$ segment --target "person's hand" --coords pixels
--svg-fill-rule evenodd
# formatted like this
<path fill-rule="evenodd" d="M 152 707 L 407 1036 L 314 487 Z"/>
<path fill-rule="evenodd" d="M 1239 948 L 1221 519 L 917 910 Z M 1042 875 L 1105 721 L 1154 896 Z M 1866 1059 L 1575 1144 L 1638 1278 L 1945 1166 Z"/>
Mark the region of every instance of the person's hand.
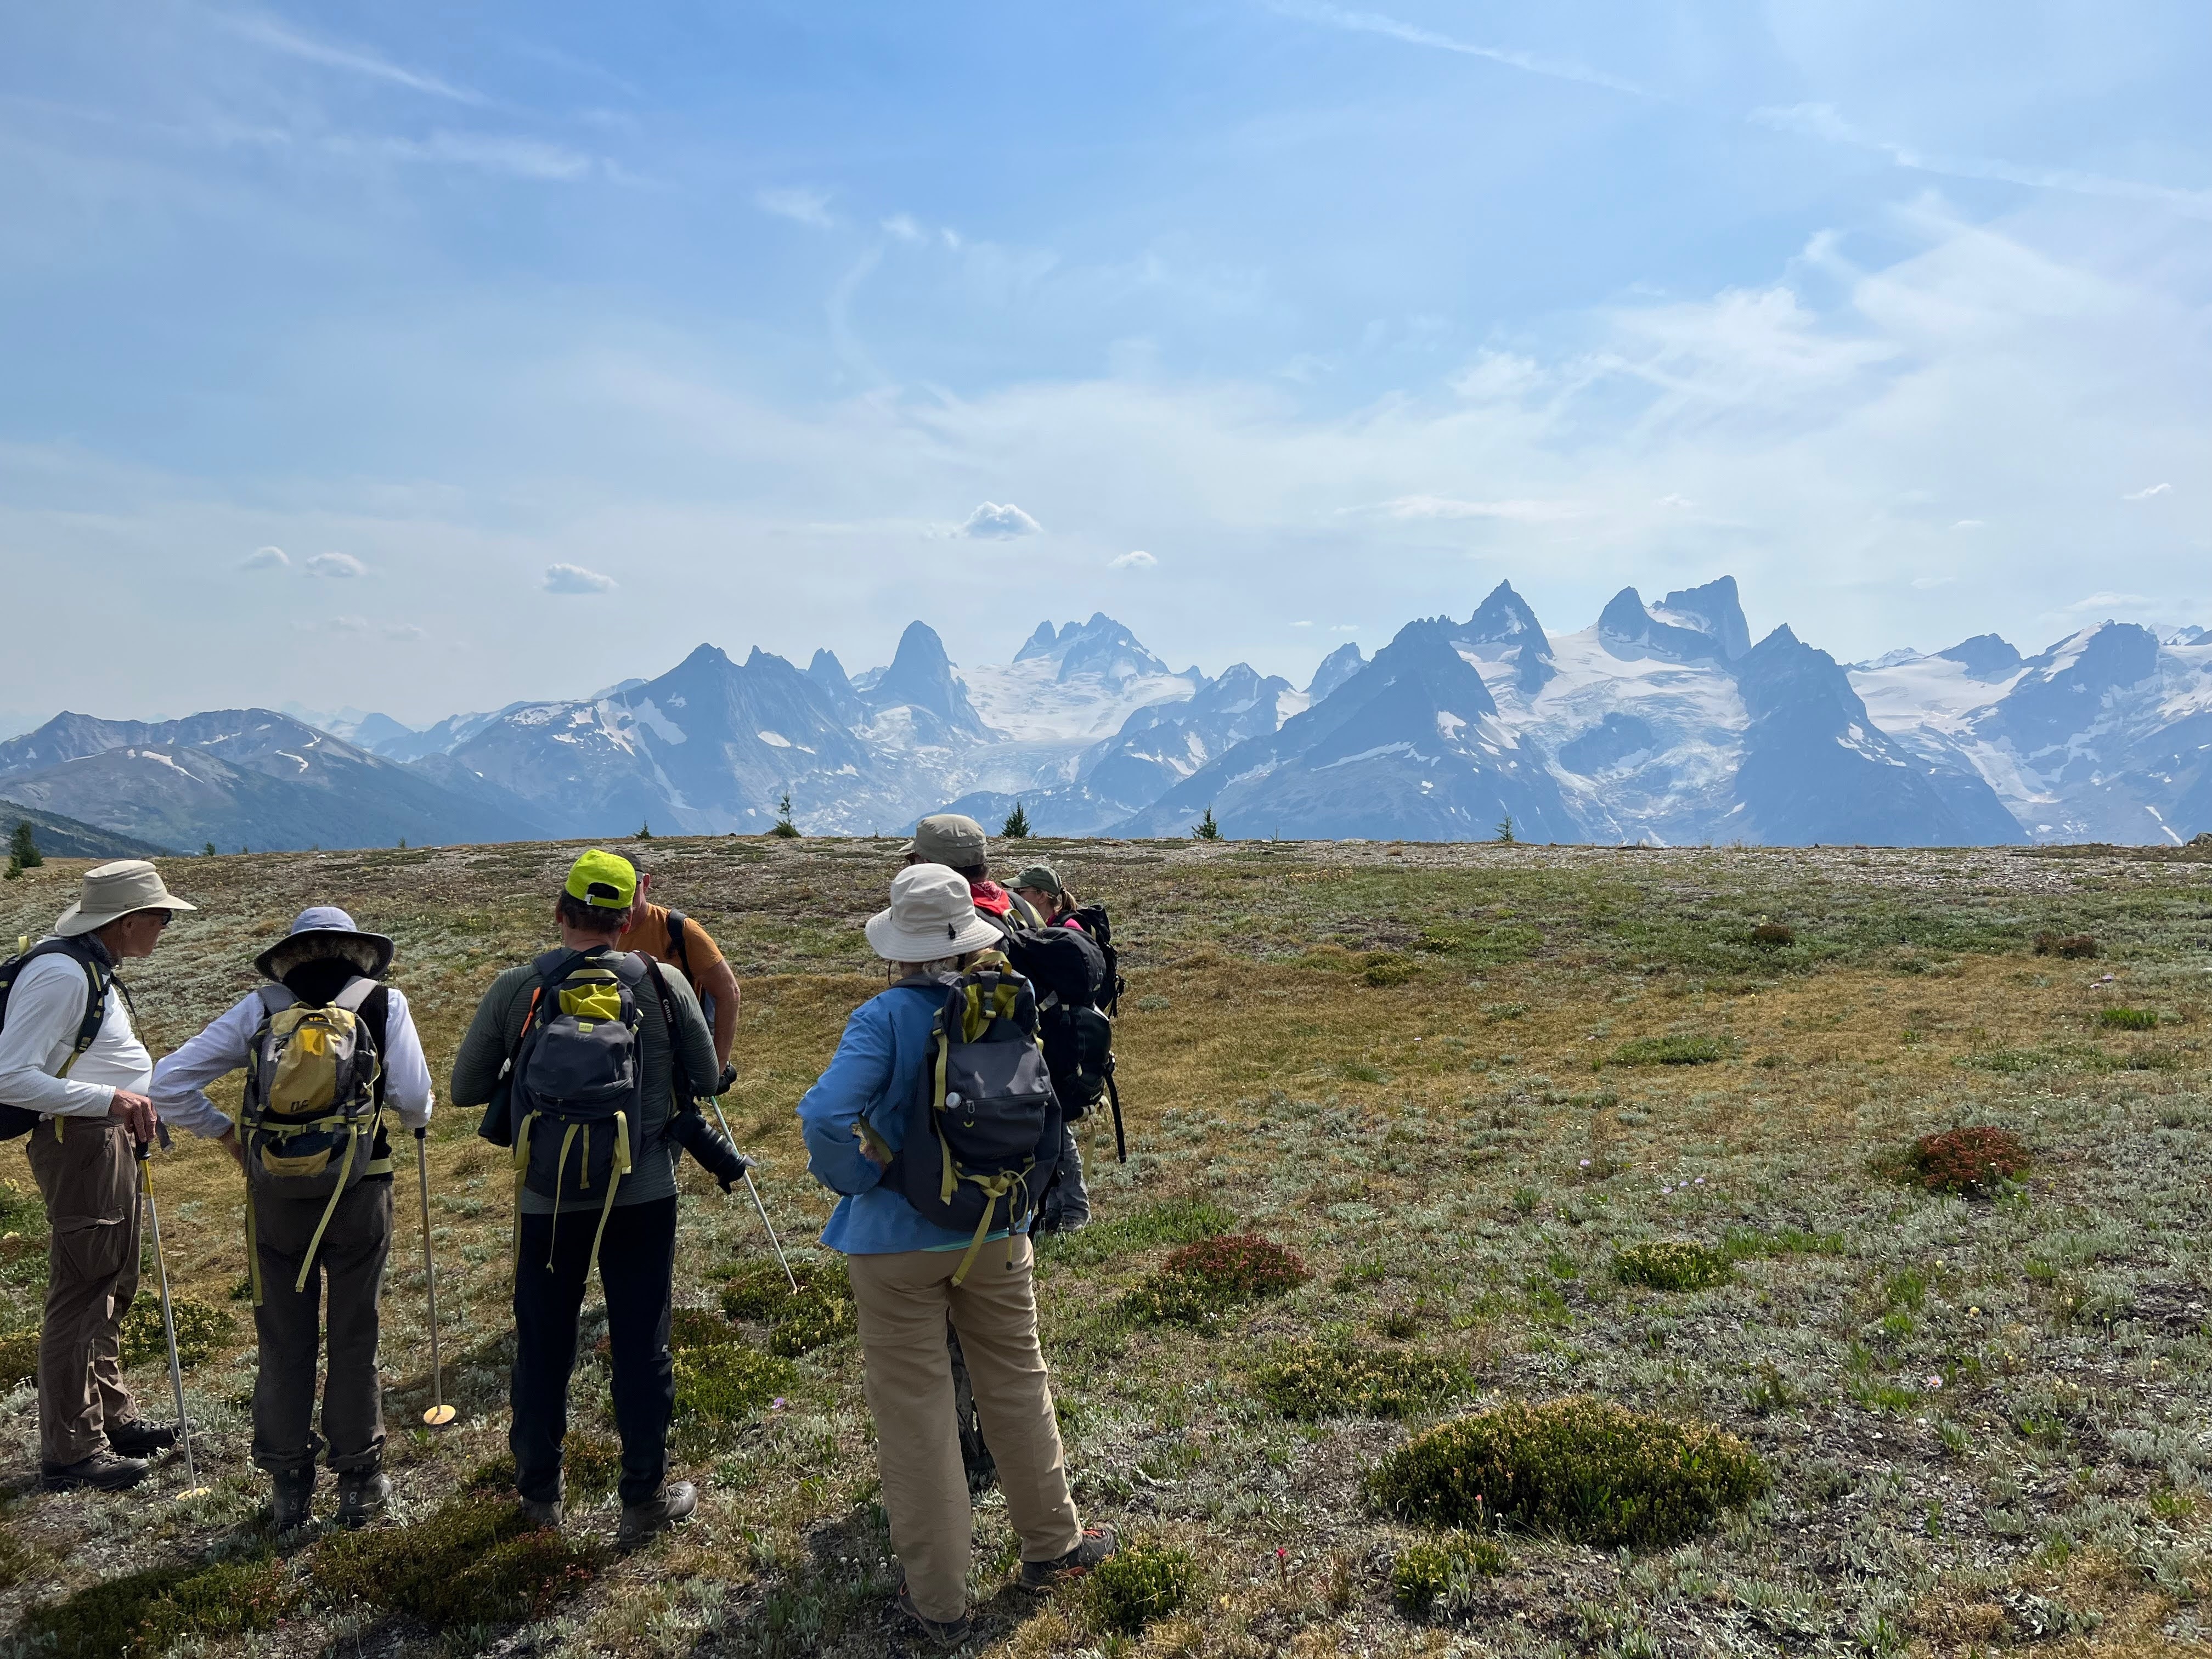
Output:
<path fill-rule="evenodd" d="M 153 1102 L 147 1096 L 117 1088 L 113 1093 L 107 1115 L 109 1119 L 125 1127 L 137 1142 L 143 1143 L 153 1139 L 157 1115 Z"/>
<path fill-rule="evenodd" d="M 219 1138 L 219 1142 L 228 1152 L 242 1174 L 246 1171 L 246 1155 L 236 1129 L 234 1125 Z"/>
<path fill-rule="evenodd" d="M 725 1062 L 713 1093 L 718 1097 L 727 1094 L 738 1079 L 738 1071 L 734 1062 Z"/>

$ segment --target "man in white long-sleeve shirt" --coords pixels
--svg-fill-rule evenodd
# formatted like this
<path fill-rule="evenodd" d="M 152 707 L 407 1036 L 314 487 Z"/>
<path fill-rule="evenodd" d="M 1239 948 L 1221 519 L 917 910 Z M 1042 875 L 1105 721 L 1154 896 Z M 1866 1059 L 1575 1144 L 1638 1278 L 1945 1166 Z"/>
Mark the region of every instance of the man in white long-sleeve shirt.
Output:
<path fill-rule="evenodd" d="M 0 1029 L 0 1103 L 40 1115 L 26 1144 L 29 1164 L 50 1216 L 50 1277 L 42 1322 L 38 1374 L 42 1480 L 51 1487 L 128 1488 L 147 1475 L 146 1456 L 174 1443 L 175 1429 L 141 1420 L 120 1376 L 119 1325 L 137 1291 L 140 1251 L 135 1152 L 154 1133 L 155 1112 L 145 1092 L 153 1066 L 113 974 L 121 959 L 149 956 L 174 913 L 195 908 L 171 895 L 153 864 L 125 860 L 96 867 L 84 875 L 81 896 L 15 971 Z"/>
<path fill-rule="evenodd" d="M 236 1139 L 233 1121 L 207 1098 L 206 1086 L 247 1063 L 272 1016 L 295 1004 L 323 1008 L 354 1002 L 379 1060 L 373 1098 L 377 1117 L 365 1176 L 334 1183 L 334 1197 L 289 1195 L 262 1168 L 282 1154 L 251 1136 L 242 1152 L 248 1178 L 259 1361 L 253 1399 L 253 1460 L 273 1475 L 276 1529 L 289 1533 L 310 1519 L 319 1451 L 338 1477 L 338 1522 L 357 1527 L 385 1506 L 392 1487 L 380 1468 L 385 1437 L 377 1361 L 380 1297 L 392 1219 L 392 1154 L 380 1115 L 388 1110 L 417 1134 L 427 1129 L 434 1103 L 431 1078 L 404 994 L 380 982 L 394 952 L 389 938 L 361 931 L 343 909 L 316 906 L 301 913 L 286 938 L 255 960 L 269 983 L 254 990 L 160 1064 L 150 1093 L 164 1120 L 204 1137 Z M 323 1279 L 328 1279 L 327 1364 L 319 1439 L 313 1426 Z"/>

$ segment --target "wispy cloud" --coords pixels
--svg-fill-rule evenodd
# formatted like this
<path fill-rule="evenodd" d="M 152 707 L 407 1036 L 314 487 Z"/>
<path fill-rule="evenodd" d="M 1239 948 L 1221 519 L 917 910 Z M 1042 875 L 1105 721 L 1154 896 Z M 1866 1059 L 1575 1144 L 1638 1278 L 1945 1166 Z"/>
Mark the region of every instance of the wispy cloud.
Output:
<path fill-rule="evenodd" d="M 359 578 L 366 574 L 366 566 L 357 558 L 341 552 L 327 552 L 310 557 L 304 565 L 307 571 L 315 576 L 342 580 Z"/>
<path fill-rule="evenodd" d="M 540 583 L 542 591 L 558 595 L 588 595 L 612 590 L 617 585 L 612 578 L 575 564 L 562 562 L 549 566 Z"/>
<path fill-rule="evenodd" d="M 1042 526 L 1030 514 L 1012 502 L 1001 504 L 987 501 L 980 504 L 957 529 L 956 534 L 971 538 L 1007 539 L 1040 533 Z"/>
<path fill-rule="evenodd" d="M 884 232 L 901 240 L 911 243 L 919 243 L 926 239 L 927 234 L 917 222 L 908 214 L 898 213 L 883 220 L 880 227 Z"/>
<path fill-rule="evenodd" d="M 760 210 L 815 228 L 827 229 L 834 227 L 836 222 L 829 210 L 829 193 L 801 186 L 759 190 L 753 200 Z"/>
<path fill-rule="evenodd" d="M 2172 489 L 2170 483 L 2161 482 L 2141 489 L 2124 494 L 2122 499 L 2131 501 L 2147 500 L 2170 492 Z"/>
<path fill-rule="evenodd" d="M 439 131 L 425 139 L 381 138 L 365 144 L 353 140 L 332 140 L 332 146 L 341 150 L 371 154 L 404 161 L 465 167 L 489 173 L 550 182 L 569 182 L 590 176 L 598 167 L 592 156 L 561 145 L 535 139 Z"/>
<path fill-rule="evenodd" d="M 2107 591 L 2100 591 L 2064 606 L 2065 612 L 2075 613 L 2128 610 L 2139 610 L 2151 605 L 2155 602 L 2144 596 Z"/>
<path fill-rule="evenodd" d="M 480 107 L 490 101 L 477 92 L 393 62 L 367 49 L 323 40 L 297 31 L 287 24 L 258 13 L 217 14 L 215 21 L 234 35 L 264 47 L 303 61 L 346 71 L 428 95 Z"/>
<path fill-rule="evenodd" d="M 257 549 L 240 561 L 239 568 L 245 570 L 253 570 L 286 568 L 291 562 L 283 549 L 271 545 L 265 545 Z"/>
<path fill-rule="evenodd" d="M 1930 155 L 1896 142 L 1863 132 L 1825 102 L 1756 108 L 1748 118 L 1757 124 L 1882 155 L 1900 168 L 1948 177 L 1993 180 L 2060 192 L 2156 203 L 2194 217 L 2212 218 L 2212 191 L 2186 189 L 2067 168 L 2051 168 L 1989 158 Z"/>
<path fill-rule="evenodd" d="M 1547 58 L 1528 52 L 1468 42 L 1381 14 L 1345 9 L 1318 0 L 1276 0 L 1274 9 L 1284 15 L 1342 29 L 1379 35 L 1408 44 L 1491 61 L 1531 74 L 1600 87 L 1639 96 L 1653 96 L 1649 89 L 1628 80 L 1570 61 Z"/>
<path fill-rule="evenodd" d="M 1109 560 L 1109 568 L 1119 569 L 1149 569 L 1156 567 L 1159 562 L 1152 553 L 1142 550 L 1132 550 Z"/>
<path fill-rule="evenodd" d="M 1554 522 L 1586 516 L 1589 509 L 1574 501 L 1530 500 L 1474 501 L 1428 495 L 1405 495 L 1370 507 L 1346 510 L 1375 513 L 1401 521 L 1471 520 L 1496 520 L 1520 523 Z"/>

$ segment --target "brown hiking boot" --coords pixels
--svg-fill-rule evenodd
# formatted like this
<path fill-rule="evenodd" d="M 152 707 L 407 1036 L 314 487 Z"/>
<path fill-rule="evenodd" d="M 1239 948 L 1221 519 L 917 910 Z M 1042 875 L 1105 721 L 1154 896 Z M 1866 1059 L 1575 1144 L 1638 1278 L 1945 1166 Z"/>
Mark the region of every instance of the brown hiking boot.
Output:
<path fill-rule="evenodd" d="M 1024 1561 L 1020 1572 L 1020 1582 L 1024 1588 L 1040 1589 L 1060 1578 L 1084 1574 L 1115 1552 L 1115 1531 L 1110 1525 L 1084 1529 L 1075 1547 L 1059 1558 L 1042 1561 Z"/>
<path fill-rule="evenodd" d="M 42 1462 L 41 1482 L 46 1490 L 61 1491 L 88 1486 L 110 1492 L 128 1489 L 146 1479 L 149 1466 L 143 1459 L 118 1456 L 103 1450 L 72 1464 L 62 1466 Z"/>
<path fill-rule="evenodd" d="M 972 1619 L 965 1613 L 957 1620 L 945 1621 L 933 1620 L 921 1613 L 914 1601 L 908 1585 L 902 1582 L 896 1600 L 896 1608 L 920 1626 L 924 1636 L 936 1645 L 949 1649 L 965 1640 L 972 1632 Z"/>
<path fill-rule="evenodd" d="M 688 1481 L 665 1484 L 659 1494 L 642 1504 L 624 1506 L 617 1531 L 617 1548 L 626 1551 L 639 1547 L 661 1531 L 692 1515 L 698 1501 L 696 1488 Z"/>
<path fill-rule="evenodd" d="M 178 1441 L 178 1428 L 135 1419 L 125 1423 L 108 1426 L 106 1431 L 111 1450 L 119 1457 L 143 1459 L 172 1448 Z"/>

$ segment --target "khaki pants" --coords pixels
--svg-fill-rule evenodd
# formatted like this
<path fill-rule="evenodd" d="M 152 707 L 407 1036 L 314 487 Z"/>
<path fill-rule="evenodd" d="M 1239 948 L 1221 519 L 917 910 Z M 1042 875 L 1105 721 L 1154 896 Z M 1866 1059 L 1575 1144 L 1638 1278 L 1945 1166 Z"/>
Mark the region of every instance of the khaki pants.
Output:
<path fill-rule="evenodd" d="M 106 1430 L 133 1419 L 132 1397 L 122 1382 L 118 1335 L 121 1320 L 135 1297 L 139 1273 L 141 1218 L 131 1137 L 123 1127 L 105 1118 L 74 1117 L 41 1122 L 27 1138 L 27 1157 L 51 1222 L 50 1274 L 40 1340 L 38 1376 L 41 1456 L 50 1468 L 67 1467 L 108 1449 Z"/>
<path fill-rule="evenodd" d="M 927 1618 L 950 1622 L 965 1614 L 974 1522 L 953 1408 L 953 1382 L 945 1332 L 948 1315 L 958 1334 L 973 1383 L 975 1404 L 1025 1561 L 1053 1560 L 1076 1547 L 1080 1536 L 1038 1337 L 1029 1240 L 1017 1238 L 1010 1260 L 1004 1243 L 986 1243 L 963 1285 L 951 1286 L 963 1250 L 848 1256 L 864 1358 L 866 1397 L 876 1423 L 883 1495 L 894 1545 L 915 1604 Z"/>
<path fill-rule="evenodd" d="M 387 1177 L 365 1178 L 342 1195 L 323 1234 L 304 1292 L 295 1289 L 307 1249 L 330 1202 L 326 1197 L 254 1197 L 254 1221 L 263 1304 L 255 1312 L 259 1359 L 253 1395 L 253 1462 L 276 1474 L 310 1471 L 326 1445 L 329 1467 L 338 1473 L 379 1468 L 386 1438 L 377 1359 L 382 1280 L 391 1241 L 393 1182 Z M 322 1404 L 322 1438 L 313 1431 L 318 1357 L 327 1338 L 327 1364 Z M 325 1281 L 328 1285 L 328 1321 L 321 1320 Z"/>

